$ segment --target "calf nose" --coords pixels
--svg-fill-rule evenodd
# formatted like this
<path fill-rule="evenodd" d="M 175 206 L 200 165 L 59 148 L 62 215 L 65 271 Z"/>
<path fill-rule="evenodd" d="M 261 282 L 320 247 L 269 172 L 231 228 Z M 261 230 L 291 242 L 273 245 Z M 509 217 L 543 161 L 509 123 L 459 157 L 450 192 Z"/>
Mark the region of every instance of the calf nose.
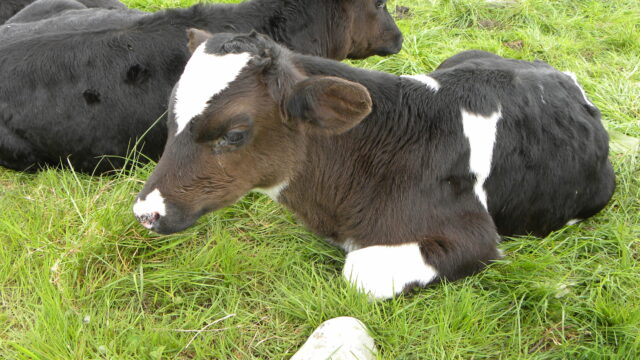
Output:
<path fill-rule="evenodd" d="M 138 221 L 146 228 L 155 230 L 161 218 L 166 215 L 165 199 L 157 188 L 151 192 L 144 196 L 139 196 L 134 205 L 133 206 L 133 212 Z"/>
<path fill-rule="evenodd" d="M 152 213 L 140 214 L 141 215 L 136 214 L 136 218 L 144 227 L 151 230 L 160 218 L 161 215 L 157 212 L 150 212 Z"/>

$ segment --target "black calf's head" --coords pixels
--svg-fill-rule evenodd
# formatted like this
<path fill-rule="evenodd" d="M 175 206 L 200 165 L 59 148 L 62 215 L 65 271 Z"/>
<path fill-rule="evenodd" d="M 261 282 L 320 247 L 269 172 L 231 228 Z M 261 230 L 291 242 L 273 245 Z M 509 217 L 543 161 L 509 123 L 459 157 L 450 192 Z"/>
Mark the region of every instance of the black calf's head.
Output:
<path fill-rule="evenodd" d="M 387 7 L 387 0 L 340 0 L 343 11 L 342 16 L 350 20 L 347 31 L 344 34 L 349 37 L 351 44 L 349 51 L 346 58 L 357 59 L 365 58 L 372 55 L 379 55 L 383 56 L 397 53 L 402 49 L 403 38 L 402 34 L 389 13 Z"/>
<path fill-rule="evenodd" d="M 169 111 L 168 141 L 160 161 L 137 198 L 134 208 L 135 215 L 145 227 L 161 233 L 173 233 L 184 229 L 191 225 L 203 214 L 231 204 L 253 189 L 275 189 L 284 187 L 304 159 L 306 137 L 311 136 L 329 136 L 348 131 L 371 112 L 371 101 L 368 91 L 362 85 L 337 78 L 327 77 L 308 77 L 290 62 L 291 53 L 262 35 L 217 34 L 213 36 L 197 31 L 190 31 L 190 47 L 194 52 L 172 94 Z"/>

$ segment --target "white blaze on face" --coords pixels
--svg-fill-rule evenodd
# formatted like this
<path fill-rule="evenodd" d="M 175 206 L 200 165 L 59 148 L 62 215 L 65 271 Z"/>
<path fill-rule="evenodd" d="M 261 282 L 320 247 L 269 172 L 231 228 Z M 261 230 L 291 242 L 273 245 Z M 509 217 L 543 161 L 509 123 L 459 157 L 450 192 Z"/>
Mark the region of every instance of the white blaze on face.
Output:
<path fill-rule="evenodd" d="M 464 131 L 465 135 L 469 142 L 470 148 L 470 170 L 476 177 L 476 182 L 474 189 L 476 195 L 486 210 L 487 208 L 487 196 L 484 187 L 484 182 L 489 177 L 491 168 L 493 151 L 497 129 L 497 124 L 502 115 L 500 110 L 487 117 L 481 115 L 468 112 L 463 109 L 461 111 Z"/>
<path fill-rule="evenodd" d="M 579 89 L 582 95 L 585 102 L 592 107 L 595 107 L 588 99 L 583 89 L 578 82 L 575 74 L 567 71 L 568 72 L 564 72 L 564 74 L 568 75 L 573 81 L 578 89 Z"/>
<path fill-rule="evenodd" d="M 144 198 L 146 199 L 138 199 L 133 208 L 134 214 L 137 216 L 143 216 L 155 213 L 157 213 L 161 216 L 166 216 L 166 209 L 164 199 L 159 190 L 155 189 Z"/>
<path fill-rule="evenodd" d="M 419 81 L 423 83 L 430 89 L 435 92 L 437 92 L 440 88 L 440 83 L 435 79 L 429 76 L 425 75 L 403 75 L 403 77 L 410 78 Z"/>
<path fill-rule="evenodd" d="M 416 284 L 424 286 L 435 280 L 438 275 L 437 271 L 425 262 L 417 243 L 408 243 L 395 246 L 372 246 L 349 252 L 346 258 L 343 276 L 360 290 L 369 294 L 371 298 L 378 299 L 390 298 L 402 292 L 407 285 Z"/>
<path fill-rule="evenodd" d="M 177 127 L 176 135 L 180 134 L 192 119 L 203 112 L 208 107 L 208 101 L 214 96 L 227 88 L 229 84 L 235 80 L 252 56 L 248 53 L 217 55 L 205 53 L 206 42 L 197 48 L 188 62 L 180 79 L 176 89 L 174 110 Z"/>

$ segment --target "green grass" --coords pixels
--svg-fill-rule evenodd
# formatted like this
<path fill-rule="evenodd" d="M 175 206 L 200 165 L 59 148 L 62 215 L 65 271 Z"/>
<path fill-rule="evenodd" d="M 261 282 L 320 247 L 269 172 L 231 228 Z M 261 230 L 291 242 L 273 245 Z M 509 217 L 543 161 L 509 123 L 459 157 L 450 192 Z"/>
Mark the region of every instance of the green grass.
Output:
<path fill-rule="evenodd" d="M 640 156 L 633 145 L 640 132 L 640 4 L 635 0 L 523 0 L 506 7 L 490 6 L 481 1 L 390 0 L 390 9 L 401 4 L 412 8 L 412 16 L 398 21 L 406 37 L 404 50 L 396 56 L 351 62 L 357 66 L 404 74 L 429 72 L 445 59 L 462 50 L 476 48 L 520 59 L 541 59 L 562 70 L 575 71 L 591 100 L 601 109 L 606 126 L 618 138 L 633 144 L 611 152 L 619 184 L 611 204 L 595 217 L 542 238 L 523 237 L 504 241 L 505 259 L 480 274 L 455 283 L 444 284 L 390 301 L 372 303 L 345 284 L 340 274 L 345 255 L 297 225 L 293 215 L 260 195 L 252 194 L 233 206 L 202 218 L 196 226 L 179 234 L 167 236 L 152 235 L 137 224 L 132 215 L 131 204 L 153 166 L 110 177 L 92 178 L 67 171 L 48 170 L 29 176 L 0 168 L 0 359 L 288 359 L 322 321 L 341 315 L 355 316 L 368 325 L 379 346 L 381 359 L 640 359 Z M 148 10 L 192 4 L 194 0 L 128 0 L 127 4 Z"/>

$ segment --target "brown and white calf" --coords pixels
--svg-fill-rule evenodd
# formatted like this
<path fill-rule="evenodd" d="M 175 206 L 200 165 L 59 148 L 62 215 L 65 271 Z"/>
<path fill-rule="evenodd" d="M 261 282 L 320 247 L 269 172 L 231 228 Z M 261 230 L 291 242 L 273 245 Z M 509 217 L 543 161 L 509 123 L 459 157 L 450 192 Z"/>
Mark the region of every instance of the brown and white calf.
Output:
<path fill-rule="evenodd" d="M 608 157 L 608 136 L 600 121 L 599 111 L 589 102 L 574 78 L 544 63 L 511 60 L 480 51 L 464 52 L 450 59 L 430 75 L 402 77 L 354 68 L 339 62 L 293 53 L 260 35 L 217 34 L 197 47 L 171 97 L 168 144 L 157 166 L 140 193 L 133 209 L 141 224 L 154 231 L 167 234 L 187 228 L 205 213 L 230 205 L 252 190 L 264 192 L 292 210 L 311 229 L 347 251 L 344 276 L 358 287 L 376 298 L 388 298 L 412 286 L 460 278 L 477 272 L 500 255 L 496 246 L 501 235 L 530 234 L 544 235 L 573 220 L 588 218 L 606 205 L 614 189 L 614 175 Z"/>

